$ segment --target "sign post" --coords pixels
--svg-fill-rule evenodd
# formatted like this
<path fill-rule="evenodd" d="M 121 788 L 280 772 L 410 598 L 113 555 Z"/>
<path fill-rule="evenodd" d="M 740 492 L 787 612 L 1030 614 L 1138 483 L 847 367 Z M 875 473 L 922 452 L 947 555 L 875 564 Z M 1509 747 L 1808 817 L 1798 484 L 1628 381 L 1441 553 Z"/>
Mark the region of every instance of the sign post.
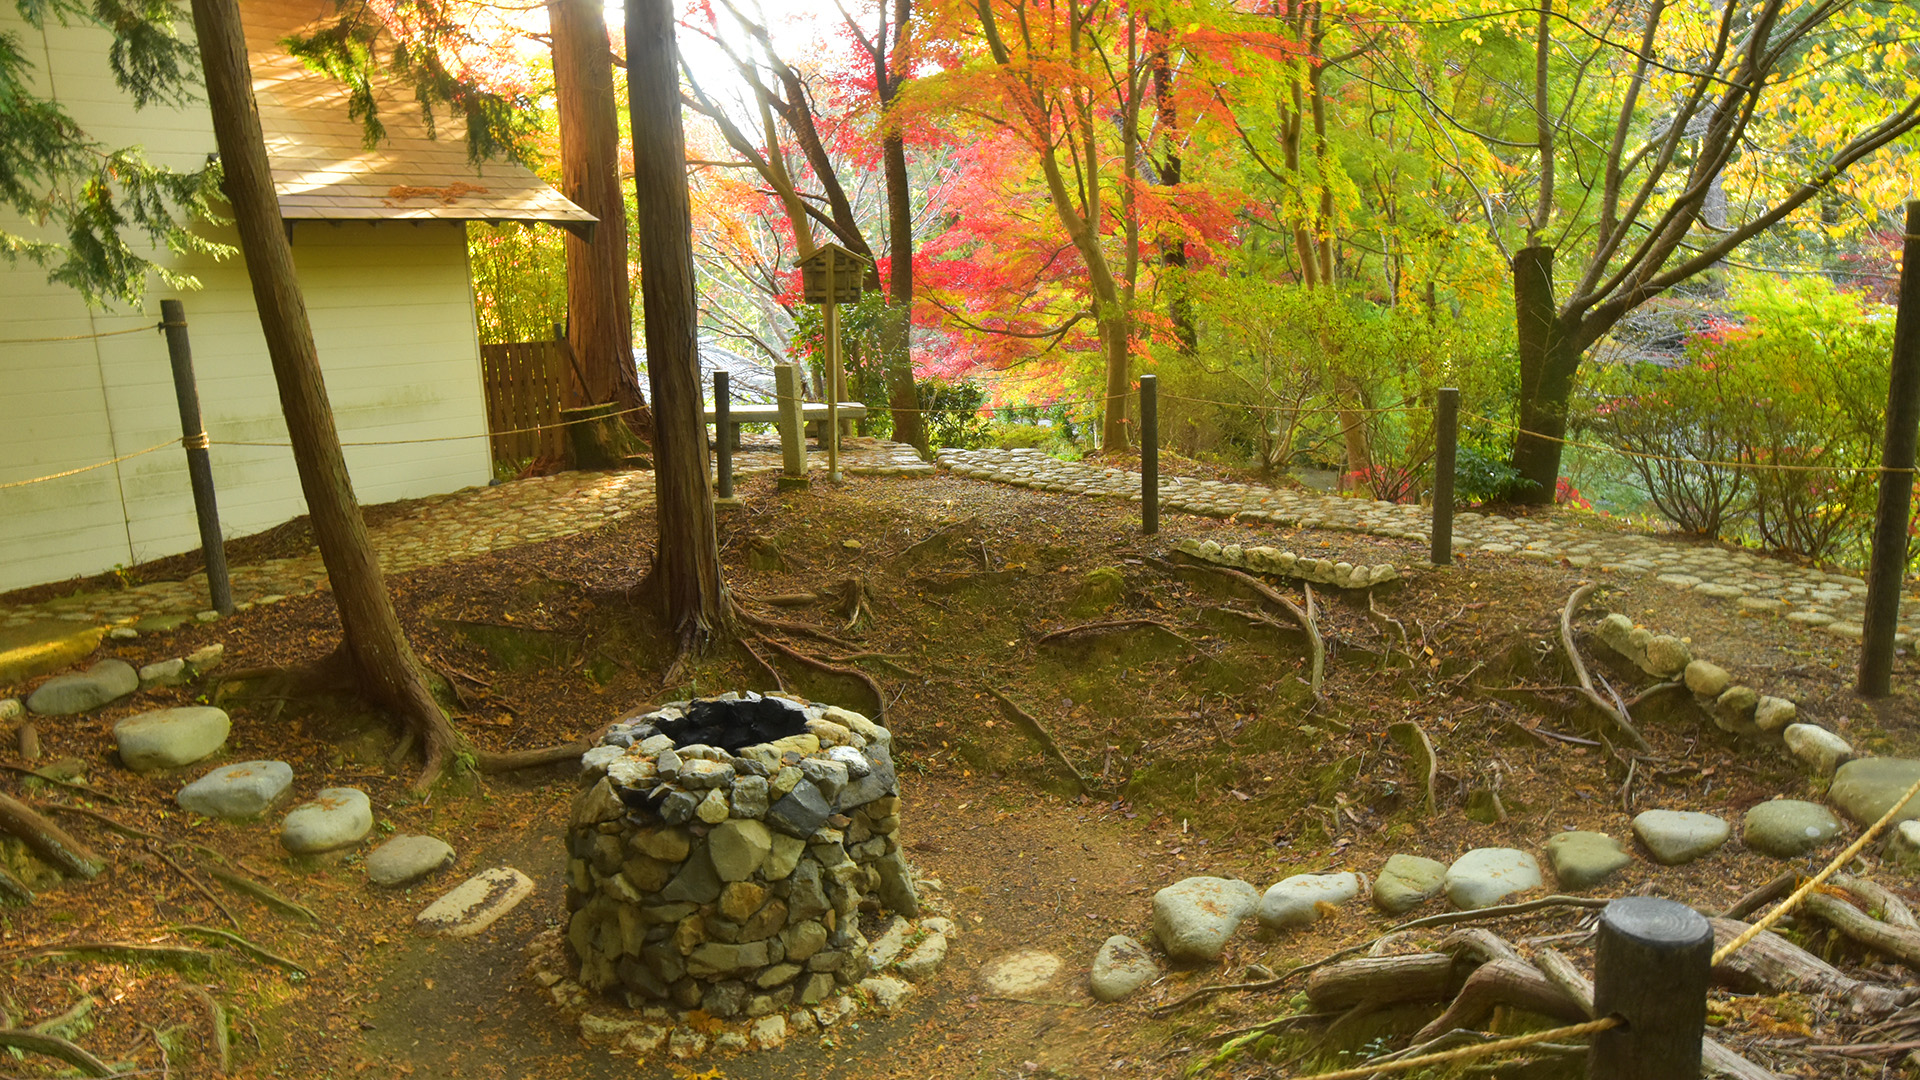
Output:
<path fill-rule="evenodd" d="M 824 379 L 827 401 L 826 447 L 828 459 L 828 480 L 840 482 L 839 450 L 840 432 L 839 405 L 844 389 L 838 311 L 839 304 L 859 302 L 865 270 L 870 264 L 868 260 L 836 244 L 828 243 L 798 262 L 803 274 L 803 300 L 823 305 L 823 334 L 825 341 Z"/>

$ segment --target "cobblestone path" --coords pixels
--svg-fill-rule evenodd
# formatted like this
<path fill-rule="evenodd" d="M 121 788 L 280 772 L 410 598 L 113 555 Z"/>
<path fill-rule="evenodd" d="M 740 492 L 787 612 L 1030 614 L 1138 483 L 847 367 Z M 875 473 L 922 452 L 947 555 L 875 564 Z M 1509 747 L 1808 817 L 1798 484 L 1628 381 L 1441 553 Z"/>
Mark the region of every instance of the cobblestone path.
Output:
<path fill-rule="evenodd" d="M 1627 575 L 1653 576 L 1661 583 L 1755 611 L 1777 613 L 1791 622 L 1857 642 L 1867 587 L 1860 577 L 1803 567 L 1765 556 L 1640 533 L 1618 532 L 1576 521 L 1515 520 L 1468 512 L 1454 516 L 1454 552 L 1508 555 Z M 1430 543 L 1431 514 L 1427 508 L 1324 493 L 1163 476 L 1160 501 L 1164 510 L 1297 527 L 1341 530 Z M 1034 450 L 948 450 L 938 453 L 939 464 L 956 475 L 1087 497 L 1139 500 L 1139 473 L 1061 461 Z M 1909 634 L 1920 613 L 1920 597 L 1903 597 L 1901 633 Z"/>
<path fill-rule="evenodd" d="M 374 528 L 372 540 L 384 571 L 400 573 L 464 557 L 585 532 L 652 506 L 654 488 L 652 472 L 571 472 L 473 488 L 417 500 L 406 516 Z M 127 624 L 143 619 L 197 615 L 210 605 L 204 574 L 186 580 L 148 583 L 128 589 L 80 594 L 32 605 L 0 606 L 0 629 L 53 620 L 87 624 Z M 328 585 L 325 570 L 316 551 L 299 556 L 235 566 L 230 571 L 236 605 L 243 608 L 318 591 Z M 936 467 L 921 461 L 911 447 L 875 439 L 858 439 L 843 446 L 842 471 L 853 474 L 930 474 Z M 751 445 L 734 457 L 737 476 L 780 470 L 782 462 L 778 447 Z M 824 452 L 809 452 L 809 471 L 823 472 L 827 466 Z"/>

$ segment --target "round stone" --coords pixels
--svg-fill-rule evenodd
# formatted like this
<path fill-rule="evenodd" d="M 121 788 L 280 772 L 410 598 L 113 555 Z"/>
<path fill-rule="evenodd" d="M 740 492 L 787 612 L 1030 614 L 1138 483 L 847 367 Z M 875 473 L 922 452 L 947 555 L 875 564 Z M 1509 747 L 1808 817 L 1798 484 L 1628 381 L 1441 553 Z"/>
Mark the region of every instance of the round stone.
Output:
<path fill-rule="evenodd" d="M 1725 843 L 1730 833 L 1728 822 L 1710 814 L 1684 811 L 1650 810 L 1635 817 L 1632 824 L 1634 833 L 1658 861 L 1666 865 L 1677 865 L 1693 861 L 1716 850 Z"/>
<path fill-rule="evenodd" d="M 88 712 L 134 692 L 141 688 L 138 673 L 131 665 L 116 659 L 106 659 L 95 664 L 84 672 L 57 676 L 42 684 L 26 700 L 27 710 L 40 715 L 73 715 Z"/>
<path fill-rule="evenodd" d="M 280 842 L 288 850 L 296 854 L 308 854 L 329 851 L 356 843 L 370 831 L 373 823 L 370 800 L 364 792 L 351 788 L 329 788 L 321 791 L 314 799 L 295 808 L 283 820 Z"/>
<path fill-rule="evenodd" d="M 1546 841 L 1545 850 L 1560 887 L 1572 890 L 1583 890 L 1599 884 L 1630 863 L 1631 858 L 1612 837 L 1602 833 L 1587 831 L 1564 831 Z"/>
<path fill-rule="evenodd" d="M 290 787 L 293 777 L 292 767 L 284 761 L 258 760 L 229 765 L 215 769 L 183 788 L 175 798 L 183 809 L 210 817 L 225 819 L 240 819 L 258 815 L 273 805 Z"/>
<path fill-rule="evenodd" d="M 1794 858 L 1819 848 L 1834 838 L 1840 832 L 1840 821 L 1823 805 L 1799 800 L 1777 799 L 1755 805 L 1746 813 L 1743 824 L 1743 841 L 1747 847 L 1779 858 Z"/>
<path fill-rule="evenodd" d="M 1920 760 L 1889 758 L 1863 758 L 1850 761 L 1838 768 L 1828 794 L 1831 801 L 1851 820 L 1862 825 L 1872 824 L 1889 811 L 1910 786 L 1920 779 Z M 1920 818 L 1920 795 L 1905 802 L 1895 817 L 1895 822 Z"/>
<path fill-rule="evenodd" d="M 1456 907 L 1469 910 L 1493 906 L 1509 898 L 1540 887 L 1543 881 L 1537 861 L 1528 852 L 1505 848 L 1482 848 L 1467 852 L 1449 867 L 1445 876 L 1445 893 Z"/>
<path fill-rule="evenodd" d="M 1840 736 L 1816 725 L 1796 722 L 1787 726 L 1783 733 L 1785 744 L 1791 753 L 1817 775 L 1822 777 L 1831 776 L 1841 765 L 1853 757 L 1852 747 Z"/>
<path fill-rule="evenodd" d="M 431 836 L 402 834 L 393 837 L 378 847 L 367 857 L 366 868 L 369 881 L 374 885 L 395 886 L 415 881 L 450 865 L 455 857 L 454 849 L 443 841 Z"/>
<path fill-rule="evenodd" d="M 1177 962 L 1205 962 L 1217 959 L 1229 938 L 1260 901 L 1260 894 L 1256 887 L 1243 881 L 1213 877 L 1191 877 L 1159 890 L 1152 899 L 1153 932 L 1166 954 Z"/>
<path fill-rule="evenodd" d="M 1356 896 L 1365 888 L 1366 882 L 1361 875 L 1351 872 L 1319 875 L 1304 874 L 1288 877 L 1269 888 L 1262 898 L 1257 914 L 1261 926 L 1276 930 L 1301 927 L 1311 925 L 1333 909 Z"/>
<path fill-rule="evenodd" d="M 1090 989 L 1096 999 L 1103 1002 L 1113 1002 L 1123 999 L 1159 976 L 1160 967 L 1151 954 L 1141 943 L 1126 935 L 1114 935 L 1107 940 L 1096 955 L 1090 973 Z"/>
<path fill-rule="evenodd" d="M 1414 855 L 1397 854 L 1390 857 L 1375 880 L 1372 895 L 1374 904 L 1388 914 L 1401 914 L 1439 895 L 1444 886 L 1447 867 L 1438 861 Z"/>
<path fill-rule="evenodd" d="M 190 706 L 143 713 L 119 721 L 114 728 L 115 741 L 122 760 L 128 768 L 140 771 L 174 768 L 199 761 L 221 750 L 232 727 L 225 711 L 207 706 Z"/>

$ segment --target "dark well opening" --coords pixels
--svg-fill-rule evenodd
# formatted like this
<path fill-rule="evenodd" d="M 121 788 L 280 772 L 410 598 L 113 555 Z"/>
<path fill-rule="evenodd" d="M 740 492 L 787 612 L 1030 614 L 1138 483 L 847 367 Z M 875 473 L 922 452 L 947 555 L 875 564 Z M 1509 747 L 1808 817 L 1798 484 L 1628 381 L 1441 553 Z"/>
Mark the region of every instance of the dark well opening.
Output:
<path fill-rule="evenodd" d="M 684 718 L 658 721 L 658 730 L 673 740 L 676 747 L 708 745 L 733 753 L 745 747 L 766 743 L 806 732 L 806 716 L 801 710 L 785 703 L 764 699 L 727 701 L 707 699 L 693 702 Z"/>

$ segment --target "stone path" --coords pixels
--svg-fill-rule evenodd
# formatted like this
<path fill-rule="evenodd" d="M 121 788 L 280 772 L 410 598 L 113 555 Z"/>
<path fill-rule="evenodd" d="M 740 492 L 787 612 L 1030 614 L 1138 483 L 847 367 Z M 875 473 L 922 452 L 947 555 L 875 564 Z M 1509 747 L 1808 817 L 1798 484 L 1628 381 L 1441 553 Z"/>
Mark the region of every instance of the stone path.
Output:
<path fill-rule="evenodd" d="M 1782 614 L 1787 620 L 1849 640 L 1859 641 L 1866 587 L 1862 578 L 1806 568 L 1746 551 L 1732 551 L 1646 534 L 1605 531 L 1574 521 L 1515 520 L 1469 512 L 1454 516 L 1454 552 L 1510 555 L 1624 575 L 1651 576 L 1671 587 L 1738 604 L 1742 609 Z M 1430 543 L 1431 514 L 1427 508 L 1316 492 L 1165 476 L 1161 484 L 1161 507 L 1171 511 L 1304 528 L 1332 529 Z M 939 452 L 938 463 L 956 475 L 1085 497 L 1139 500 L 1139 473 L 1056 460 L 1036 450 L 946 450 Z M 1903 597 L 1901 633 L 1912 633 L 1912 622 L 1920 619 L 1920 597 Z"/>
<path fill-rule="evenodd" d="M 373 543 L 385 572 L 400 573 L 465 557 L 586 532 L 624 518 L 653 504 L 654 481 L 652 472 L 569 472 L 458 491 L 417 501 L 406 516 L 373 529 Z M 187 618 L 208 609 L 210 602 L 203 573 L 183 581 L 155 582 L 128 589 L 77 595 L 31 605 L 0 606 L 0 631 L 52 620 L 93 625 Z M 231 577 L 237 605 L 241 610 L 326 588 L 326 572 L 316 551 L 304 555 L 232 567 Z M 843 471 L 850 474 L 930 474 L 936 467 L 921 461 L 911 447 L 876 439 L 856 439 L 842 448 Z M 735 474 L 741 476 L 780 470 L 779 446 L 751 445 L 734 457 Z M 809 471 L 825 472 L 825 452 L 809 452 Z"/>

